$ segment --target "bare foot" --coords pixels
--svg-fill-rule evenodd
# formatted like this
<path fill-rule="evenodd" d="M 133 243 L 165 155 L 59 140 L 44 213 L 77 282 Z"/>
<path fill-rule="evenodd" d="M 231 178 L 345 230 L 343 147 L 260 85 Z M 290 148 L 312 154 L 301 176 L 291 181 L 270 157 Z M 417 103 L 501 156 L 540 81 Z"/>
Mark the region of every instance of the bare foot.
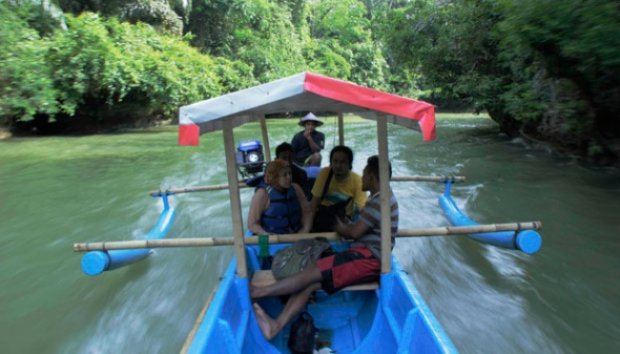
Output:
<path fill-rule="evenodd" d="M 257 321 L 260 329 L 264 336 L 267 340 L 271 340 L 277 333 L 277 325 L 276 321 L 271 318 L 257 303 L 254 303 L 253 306 L 257 317 Z"/>

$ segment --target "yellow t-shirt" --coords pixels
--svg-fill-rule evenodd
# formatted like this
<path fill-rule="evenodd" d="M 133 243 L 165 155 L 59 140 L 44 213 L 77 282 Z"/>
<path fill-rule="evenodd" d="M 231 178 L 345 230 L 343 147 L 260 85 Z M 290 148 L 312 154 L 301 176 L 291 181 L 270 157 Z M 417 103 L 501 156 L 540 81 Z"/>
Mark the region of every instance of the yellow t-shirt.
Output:
<path fill-rule="evenodd" d="M 360 176 L 352 171 L 350 171 L 349 175 L 344 181 L 338 181 L 333 175 L 325 197 L 321 202 L 322 205 L 329 206 L 346 200 L 352 197 L 353 203 L 349 203 L 346 210 L 347 216 L 351 217 L 362 209 L 366 202 L 367 198 L 367 194 L 362 191 L 362 181 Z M 323 167 L 320 171 L 312 190 L 312 194 L 314 197 L 321 198 L 325 183 L 329 174 L 330 167 Z"/>

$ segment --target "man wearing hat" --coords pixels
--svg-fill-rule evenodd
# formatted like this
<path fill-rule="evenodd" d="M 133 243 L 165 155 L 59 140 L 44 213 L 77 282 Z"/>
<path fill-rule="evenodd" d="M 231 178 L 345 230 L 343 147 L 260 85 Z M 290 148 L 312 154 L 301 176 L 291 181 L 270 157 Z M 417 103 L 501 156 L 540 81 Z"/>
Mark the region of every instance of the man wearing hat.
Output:
<path fill-rule="evenodd" d="M 320 152 L 324 147 L 325 138 L 324 134 L 315 129 L 323 124 L 313 113 L 307 113 L 299 122 L 300 126 L 304 127 L 304 130 L 297 133 L 293 138 L 291 144 L 293 146 L 295 153 L 294 162 L 301 166 L 320 166 L 321 162 L 321 156 Z"/>

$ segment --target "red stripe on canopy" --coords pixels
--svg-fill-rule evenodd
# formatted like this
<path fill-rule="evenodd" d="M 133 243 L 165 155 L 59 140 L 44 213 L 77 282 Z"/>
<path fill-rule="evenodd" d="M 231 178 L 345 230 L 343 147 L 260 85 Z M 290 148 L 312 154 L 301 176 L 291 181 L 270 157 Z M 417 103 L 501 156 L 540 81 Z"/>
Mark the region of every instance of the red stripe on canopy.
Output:
<path fill-rule="evenodd" d="M 434 106 L 428 103 L 414 100 L 364 87 L 343 81 L 312 73 L 306 73 L 304 84 L 304 90 L 311 92 L 317 95 L 385 113 L 418 121 L 421 130 L 425 141 L 429 141 L 435 139 L 435 125 Z"/>
<path fill-rule="evenodd" d="M 179 125 L 179 129 L 178 142 L 179 145 L 194 146 L 199 146 L 200 126 L 193 124 L 189 124 L 187 125 Z"/>

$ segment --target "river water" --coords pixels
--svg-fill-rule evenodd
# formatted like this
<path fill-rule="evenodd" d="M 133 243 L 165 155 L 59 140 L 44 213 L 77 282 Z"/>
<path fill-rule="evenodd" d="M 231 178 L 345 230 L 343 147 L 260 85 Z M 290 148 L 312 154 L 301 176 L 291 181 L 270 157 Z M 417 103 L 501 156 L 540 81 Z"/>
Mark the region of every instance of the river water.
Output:
<path fill-rule="evenodd" d="M 91 278 L 80 271 L 81 254 L 72 252 L 72 243 L 81 242 L 141 239 L 150 230 L 162 209 L 161 201 L 147 196 L 150 190 L 226 183 L 221 132 L 203 135 L 200 147 L 177 147 L 174 126 L 140 132 L 78 137 L 20 138 L 0 142 L 0 350 L 4 353 L 178 353 L 197 316 L 232 256 L 231 248 L 159 250 L 145 261 Z M 472 218 L 482 223 L 543 220 L 543 248 L 535 256 L 484 245 L 463 237 L 437 237 L 398 240 L 394 252 L 457 347 L 462 353 L 611 353 L 620 351 L 620 171 L 587 166 L 572 158 L 556 156 L 549 150 L 498 134 L 495 124 L 488 118 L 439 115 L 437 141 L 423 144 L 420 134 L 390 125 L 390 155 L 395 175 L 453 174 L 467 176 L 467 182 L 453 186 L 454 201 Z M 182 194 L 170 198 L 178 214 L 168 237 L 229 236 L 232 229 L 227 191 Z M 393 187 L 400 204 L 402 228 L 443 226 L 448 224 L 436 200 L 443 185 L 427 183 L 393 182 Z M 367 157 L 377 151 L 374 122 L 349 120 L 345 139 L 355 152 L 354 170 L 361 173 Z M 298 129 L 294 121 L 268 121 L 272 149 Z M 259 125 L 251 124 L 235 129 L 236 142 L 260 136 Z M 335 120 L 330 118 L 321 130 L 327 134 L 327 152 L 335 144 Z M 247 211 L 252 191 L 242 189 L 242 203 Z"/>

